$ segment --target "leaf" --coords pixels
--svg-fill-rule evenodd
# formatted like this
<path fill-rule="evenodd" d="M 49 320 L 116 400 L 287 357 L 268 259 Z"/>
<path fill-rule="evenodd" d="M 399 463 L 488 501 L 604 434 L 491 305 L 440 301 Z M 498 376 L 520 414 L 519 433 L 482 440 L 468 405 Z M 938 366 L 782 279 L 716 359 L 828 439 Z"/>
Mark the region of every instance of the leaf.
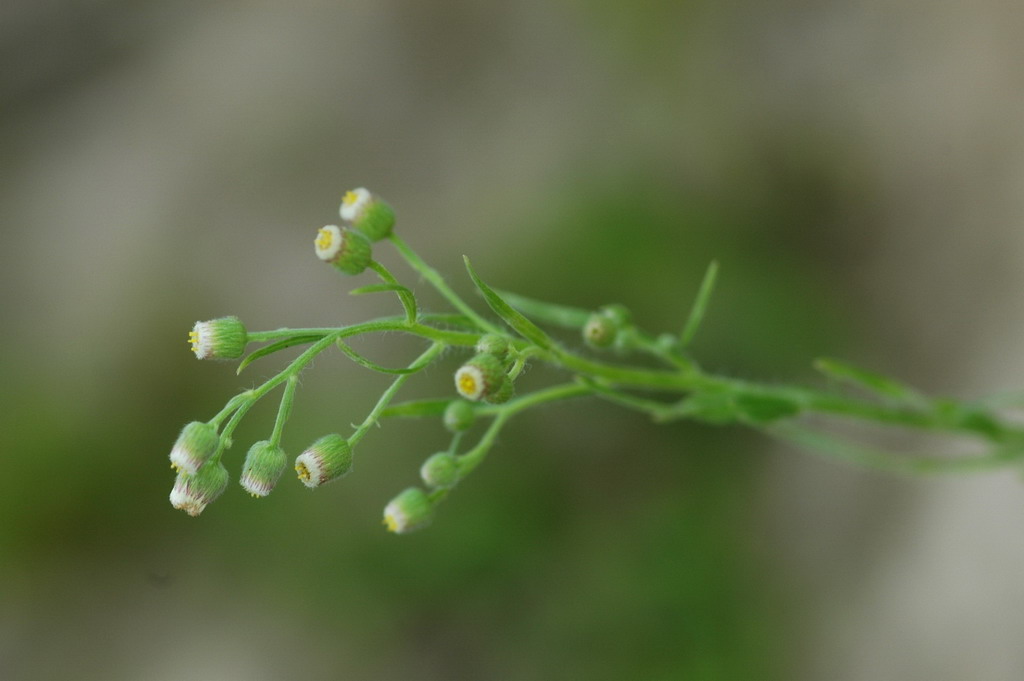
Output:
<path fill-rule="evenodd" d="M 465 265 L 472 280 L 483 295 L 487 303 L 495 313 L 499 315 L 509 326 L 522 336 L 542 348 L 551 350 L 554 346 L 554 342 L 545 332 L 503 300 L 500 296 L 477 276 L 470 263 L 468 257 L 464 256 Z"/>
<path fill-rule="evenodd" d="M 718 268 L 718 262 L 713 260 L 708 266 L 680 337 L 680 348 L 686 348 L 692 340 L 702 321 L 717 278 Z"/>
<path fill-rule="evenodd" d="M 591 311 L 585 309 L 553 304 L 537 300 L 504 290 L 495 292 L 502 297 L 511 305 L 529 315 L 546 323 L 570 329 L 580 329 L 586 324 L 592 313 Z"/>
<path fill-rule="evenodd" d="M 245 368 L 256 360 L 284 349 L 298 345 L 315 342 L 322 339 L 324 335 L 299 335 L 276 342 L 258 349 L 251 353 L 242 360 L 236 370 L 236 374 L 240 374 Z"/>
<path fill-rule="evenodd" d="M 450 399 L 428 399 L 424 400 L 413 400 L 389 406 L 380 413 L 381 418 L 396 417 L 416 417 L 437 415 L 443 413 L 452 400 Z"/>
<path fill-rule="evenodd" d="M 816 370 L 835 380 L 861 387 L 884 397 L 923 407 L 928 406 L 929 400 L 915 390 L 896 380 L 883 375 L 865 370 L 848 363 L 829 358 L 818 358 L 813 365 Z"/>
<path fill-rule="evenodd" d="M 763 424 L 782 419 L 791 417 L 799 413 L 800 407 L 797 403 L 787 398 L 775 395 L 742 393 L 735 397 L 735 404 L 741 415 L 751 422 L 757 424 Z"/>
<path fill-rule="evenodd" d="M 384 367 L 361 355 L 342 340 L 338 339 L 335 343 L 340 350 L 347 356 L 358 364 L 371 370 L 387 374 L 403 375 L 412 374 L 419 371 L 424 367 L 414 368 L 403 368 L 395 369 Z"/>

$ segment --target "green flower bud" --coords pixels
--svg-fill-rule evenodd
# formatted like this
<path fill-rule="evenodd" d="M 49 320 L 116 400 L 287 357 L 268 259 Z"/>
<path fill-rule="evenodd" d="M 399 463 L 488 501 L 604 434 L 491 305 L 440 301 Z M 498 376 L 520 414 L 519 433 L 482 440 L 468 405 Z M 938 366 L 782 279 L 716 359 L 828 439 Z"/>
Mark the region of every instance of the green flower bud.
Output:
<path fill-rule="evenodd" d="M 315 251 L 318 258 L 331 264 L 345 274 L 355 275 L 364 271 L 371 261 L 372 251 L 371 245 L 364 235 L 353 230 L 335 225 L 327 225 L 320 229 L 315 240 Z"/>
<path fill-rule="evenodd" d="M 594 348 L 607 348 L 613 344 L 619 331 L 619 328 L 615 321 L 602 313 L 598 312 L 591 314 L 583 328 L 582 333 L 584 341 L 590 346 Z"/>
<path fill-rule="evenodd" d="M 237 317 L 229 316 L 212 320 L 196 322 L 192 330 L 189 334 L 191 349 L 199 359 L 235 359 L 243 356 L 247 343 L 247 332 L 245 327 Z"/>
<path fill-rule="evenodd" d="M 220 496 L 226 488 L 228 481 L 228 472 L 219 461 L 205 463 L 194 475 L 189 475 L 182 472 L 178 474 L 169 498 L 172 506 L 176 509 L 183 510 L 193 517 L 197 516 L 204 510 L 206 506 Z"/>
<path fill-rule="evenodd" d="M 378 241 L 387 237 L 391 232 L 395 222 L 395 216 L 392 208 L 365 188 L 358 188 L 347 192 L 344 196 L 340 209 L 340 216 L 351 223 L 372 241 Z"/>
<path fill-rule="evenodd" d="M 270 493 L 276 484 L 287 464 L 287 458 L 285 452 L 278 446 L 274 446 L 268 441 L 259 441 L 252 445 L 247 454 L 239 481 L 242 487 L 254 497 L 265 497 Z"/>
<path fill-rule="evenodd" d="M 420 475 L 426 485 L 432 488 L 452 488 L 459 480 L 459 467 L 457 459 L 448 452 L 439 452 L 428 458 L 420 468 Z"/>
<path fill-rule="evenodd" d="M 495 393 L 502 386 L 502 382 L 506 377 L 505 370 L 500 360 L 492 354 L 478 354 L 458 369 L 455 374 L 455 382 L 457 390 L 464 398 L 473 401 L 477 401 Z"/>
<path fill-rule="evenodd" d="M 443 421 L 446 428 L 452 432 L 459 432 L 467 430 L 472 426 L 475 420 L 475 411 L 473 407 L 468 401 L 457 399 L 450 402 L 445 410 L 443 417 Z"/>
<path fill-rule="evenodd" d="M 210 424 L 196 421 L 188 424 L 184 427 L 176 441 L 169 456 L 172 468 L 187 475 L 195 475 L 200 468 L 217 450 L 220 440 L 215 428 Z"/>
<path fill-rule="evenodd" d="M 494 355 L 500 359 L 504 359 L 508 353 L 509 349 L 509 342 L 505 337 L 495 334 L 485 334 L 479 340 L 475 348 L 477 353 Z"/>
<path fill-rule="evenodd" d="M 626 307 L 620 304 L 610 304 L 602 307 L 599 311 L 614 322 L 620 329 L 630 325 L 632 322 L 632 314 Z"/>
<path fill-rule="evenodd" d="M 502 404 L 508 401 L 515 394 L 513 382 L 508 376 L 505 376 L 499 386 L 497 390 L 485 397 L 485 401 L 491 404 Z"/>
<path fill-rule="evenodd" d="M 295 463 L 295 469 L 300 480 L 309 488 L 314 488 L 342 477 L 352 469 L 352 455 L 351 448 L 347 440 L 336 434 L 330 434 L 322 437 L 296 458 Z"/>
<path fill-rule="evenodd" d="M 384 511 L 384 523 L 389 531 L 399 534 L 407 533 L 429 525 L 432 519 L 433 512 L 432 503 L 424 491 L 419 488 L 412 487 L 405 490 L 393 499 L 386 507 Z"/>

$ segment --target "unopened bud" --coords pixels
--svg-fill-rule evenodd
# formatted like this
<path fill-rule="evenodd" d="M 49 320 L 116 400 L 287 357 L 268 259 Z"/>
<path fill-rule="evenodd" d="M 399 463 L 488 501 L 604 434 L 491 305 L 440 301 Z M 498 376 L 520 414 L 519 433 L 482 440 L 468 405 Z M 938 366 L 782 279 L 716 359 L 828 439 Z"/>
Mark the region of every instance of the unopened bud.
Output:
<path fill-rule="evenodd" d="M 430 524 L 433 513 L 432 503 L 424 491 L 419 488 L 412 487 L 405 490 L 393 499 L 386 507 L 384 513 L 384 523 L 389 531 L 399 534 L 411 532 Z"/>
<path fill-rule="evenodd" d="M 351 448 L 347 440 L 336 434 L 330 434 L 322 437 L 296 458 L 295 469 L 300 480 L 309 488 L 314 488 L 342 477 L 352 469 L 352 455 Z"/>
<path fill-rule="evenodd" d="M 459 476 L 459 467 L 457 459 L 451 454 L 447 452 L 439 452 L 428 458 L 420 468 L 420 475 L 426 485 L 432 488 L 450 488 L 458 482 Z"/>
<path fill-rule="evenodd" d="M 387 237 L 391 232 L 395 222 L 395 216 L 391 207 L 363 187 L 346 192 L 343 198 L 339 213 L 342 219 L 349 221 L 372 241 L 377 241 Z"/>
<path fill-rule="evenodd" d="M 183 428 L 174 445 L 169 456 L 173 468 L 187 475 L 195 475 L 199 469 L 216 451 L 220 443 L 220 439 L 213 425 L 196 421 L 188 424 Z"/>
<path fill-rule="evenodd" d="M 205 463 L 194 475 L 189 475 L 182 472 L 178 474 L 169 497 L 172 506 L 176 509 L 183 510 L 191 516 L 197 516 L 211 503 L 222 494 L 228 483 L 228 472 L 219 461 Z"/>
<path fill-rule="evenodd" d="M 495 391 L 484 398 L 489 404 L 502 404 L 510 400 L 515 393 L 513 381 L 506 375 L 502 380 L 499 386 Z"/>
<path fill-rule="evenodd" d="M 509 348 L 509 342 L 505 337 L 495 334 L 484 334 L 479 340 L 475 348 L 477 353 L 484 354 L 490 354 L 502 359 L 507 355 Z"/>
<path fill-rule="evenodd" d="M 275 486 L 287 464 L 287 458 L 285 452 L 278 446 L 272 445 L 270 441 L 260 441 L 251 446 L 247 454 L 239 481 L 242 487 L 254 497 L 266 497 Z"/>
<path fill-rule="evenodd" d="M 458 369 L 455 374 L 455 382 L 457 390 L 464 398 L 473 401 L 477 401 L 497 392 L 506 376 L 504 368 L 501 361 L 493 355 L 487 354 L 478 354 Z"/>
<path fill-rule="evenodd" d="M 196 322 L 192 330 L 189 334 L 189 341 L 192 350 L 198 359 L 235 359 L 243 356 L 247 343 L 247 330 L 240 320 L 233 315 L 212 320 Z"/>
<path fill-rule="evenodd" d="M 444 425 L 450 432 L 461 432 L 469 429 L 473 424 L 475 420 L 475 414 L 474 407 L 467 401 L 460 399 L 455 399 L 449 403 L 444 413 L 443 418 Z"/>
<path fill-rule="evenodd" d="M 335 225 L 327 225 L 320 229 L 314 243 L 317 257 L 322 260 L 331 264 L 344 273 L 352 275 L 358 274 L 365 270 L 371 261 L 372 251 L 371 245 L 364 235 L 353 230 Z"/>

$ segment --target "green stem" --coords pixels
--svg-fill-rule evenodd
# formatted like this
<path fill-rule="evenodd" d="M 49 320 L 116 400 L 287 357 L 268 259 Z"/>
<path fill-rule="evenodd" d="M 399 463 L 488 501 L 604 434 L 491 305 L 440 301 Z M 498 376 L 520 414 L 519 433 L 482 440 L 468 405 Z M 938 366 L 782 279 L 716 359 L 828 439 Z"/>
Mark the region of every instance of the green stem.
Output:
<path fill-rule="evenodd" d="M 336 339 L 344 331 L 334 330 L 302 353 L 290 365 L 257 388 L 246 391 L 232 399 L 217 418 L 222 418 L 232 405 L 235 410 L 231 418 L 225 426 L 221 434 L 221 445 L 212 458 L 219 460 L 223 450 L 230 447 L 233 432 L 249 409 L 271 390 L 281 383 L 297 375 L 321 352 L 331 346 Z"/>
<path fill-rule="evenodd" d="M 385 283 L 401 287 L 396 293 L 406 313 L 406 321 L 411 324 L 416 322 L 417 316 L 417 307 L 415 298 L 410 290 L 401 285 L 398 281 L 384 265 L 372 259 L 368 267 L 374 270 Z"/>
<path fill-rule="evenodd" d="M 275 447 L 279 446 L 283 432 L 284 424 L 290 415 L 294 398 L 294 394 L 298 383 L 298 375 L 291 375 L 287 380 L 279 407 L 278 413 L 270 439 L 271 446 Z"/>
<path fill-rule="evenodd" d="M 374 407 L 348 440 L 352 448 L 359 442 L 370 428 L 376 424 L 381 414 L 388 405 L 402 385 L 407 381 L 411 374 L 405 374 L 397 376 L 392 383 L 384 392 Z M 408 366 L 410 370 L 416 371 L 428 365 L 442 353 L 445 348 L 444 343 L 436 342 Z"/>
<path fill-rule="evenodd" d="M 512 400 L 502 405 L 494 405 L 478 409 L 478 415 L 494 415 L 495 417 L 475 447 L 459 457 L 459 480 L 464 477 L 483 461 L 505 423 L 513 416 L 526 409 L 550 402 L 591 394 L 592 390 L 588 386 L 577 383 L 568 383 L 535 392 Z"/>
<path fill-rule="evenodd" d="M 393 233 L 388 237 L 395 247 L 412 268 L 421 274 L 425 280 L 433 286 L 446 300 L 467 317 L 474 321 L 480 329 L 492 333 L 501 333 L 500 329 L 490 322 L 482 317 L 459 297 L 447 284 L 439 273 L 427 264 L 397 235 Z"/>

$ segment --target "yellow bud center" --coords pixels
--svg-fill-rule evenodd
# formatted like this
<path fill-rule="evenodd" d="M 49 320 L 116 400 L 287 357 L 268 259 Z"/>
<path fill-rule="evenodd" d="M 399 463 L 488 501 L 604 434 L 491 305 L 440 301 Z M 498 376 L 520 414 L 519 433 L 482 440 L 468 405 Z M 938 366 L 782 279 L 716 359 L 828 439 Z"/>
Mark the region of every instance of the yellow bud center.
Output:
<path fill-rule="evenodd" d="M 325 228 L 321 228 L 318 233 L 318 236 L 316 240 L 316 246 L 319 251 L 326 251 L 331 247 L 333 239 L 333 232 Z"/>
<path fill-rule="evenodd" d="M 388 531 L 393 532 L 397 532 L 398 528 L 398 524 L 396 520 L 393 515 L 387 514 L 384 518 L 384 523 Z"/>
<path fill-rule="evenodd" d="M 299 462 L 295 464 L 295 469 L 297 473 L 299 478 L 304 482 L 308 482 L 311 478 L 311 474 L 307 466 L 303 462 Z"/>
<path fill-rule="evenodd" d="M 189 341 L 191 345 L 191 350 L 196 353 L 199 343 L 199 333 L 194 330 L 189 332 Z"/>
<path fill-rule="evenodd" d="M 344 205 L 352 205 L 358 201 L 358 194 L 354 191 L 349 190 L 344 196 L 342 201 Z"/>
<path fill-rule="evenodd" d="M 471 372 L 465 371 L 460 374 L 458 384 L 458 389 L 463 395 L 470 396 L 475 396 L 477 392 L 477 381 L 475 376 Z"/>

